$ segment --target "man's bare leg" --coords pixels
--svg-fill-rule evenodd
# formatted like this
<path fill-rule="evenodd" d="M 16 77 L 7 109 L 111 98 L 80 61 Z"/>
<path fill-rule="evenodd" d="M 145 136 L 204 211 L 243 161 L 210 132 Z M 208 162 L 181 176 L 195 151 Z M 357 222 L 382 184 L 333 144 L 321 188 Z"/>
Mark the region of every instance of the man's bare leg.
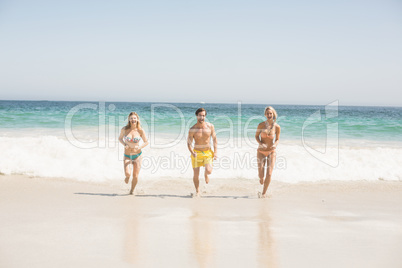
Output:
<path fill-rule="evenodd" d="M 196 196 L 199 196 L 200 192 L 199 191 L 199 179 L 200 167 L 196 167 L 198 168 L 193 168 L 194 173 L 193 180 L 196 191 Z"/>
<path fill-rule="evenodd" d="M 205 171 L 204 175 L 206 184 L 210 183 L 209 182 L 209 176 L 212 172 L 213 167 L 211 166 L 213 165 L 207 164 L 205 166 Z"/>

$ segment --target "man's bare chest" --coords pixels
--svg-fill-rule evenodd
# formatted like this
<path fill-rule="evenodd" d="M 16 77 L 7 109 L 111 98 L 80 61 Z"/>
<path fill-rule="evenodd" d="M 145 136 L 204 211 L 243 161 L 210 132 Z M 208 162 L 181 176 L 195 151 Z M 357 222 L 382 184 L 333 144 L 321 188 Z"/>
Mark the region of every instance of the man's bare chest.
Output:
<path fill-rule="evenodd" d="M 209 138 L 211 135 L 211 130 L 208 128 L 203 128 L 201 129 L 196 129 L 194 133 L 194 138 L 198 139 Z"/>

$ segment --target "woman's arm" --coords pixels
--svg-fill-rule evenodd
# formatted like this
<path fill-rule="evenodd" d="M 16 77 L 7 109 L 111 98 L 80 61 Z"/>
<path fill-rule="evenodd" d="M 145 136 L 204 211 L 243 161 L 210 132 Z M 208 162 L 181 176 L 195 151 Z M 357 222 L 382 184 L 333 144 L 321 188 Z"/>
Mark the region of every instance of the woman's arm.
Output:
<path fill-rule="evenodd" d="M 276 133 L 275 137 L 275 141 L 273 146 L 276 148 L 279 142 L 281 128 L 280 127 L 277 123 L 275 127 L 276 127 L 275 133 Z"/>
<path fill-rule="evenodd" d="M 123 148 L 127 148 L 128 145 L 125 143 L 123 139 L 125 132 L 124 128 L 122 128 L 121 131 L 119 138 L 119 142 L 125 147 Z"/>
<path fill-rule="evenodd" d="M 144 130 L 141 130 L 140 133 L 140 135 L 142 139 L 144 142 L 140 147 L 139 145 L 139 149 L 143 149 L 145 147 L 149 144 L 147 137 Z"/>
<path fill-rule="evenodd" d="M 255 136 L 255 138 L 257 142 L 260 146 L 263 144 L 260 138 L 260 134 L 262 130 L 261 125 L 261 123 L 260 123 L 257 128 Z"/>

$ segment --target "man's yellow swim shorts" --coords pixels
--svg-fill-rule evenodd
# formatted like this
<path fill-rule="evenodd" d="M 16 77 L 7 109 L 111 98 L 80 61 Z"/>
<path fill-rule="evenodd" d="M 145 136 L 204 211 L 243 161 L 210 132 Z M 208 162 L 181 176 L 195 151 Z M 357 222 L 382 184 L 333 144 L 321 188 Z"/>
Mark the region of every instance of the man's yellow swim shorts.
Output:
<path fill-rule="evenodd" d="M 205 164 L 212 164 L 214 155 L 213 151 L 211 149 L 204 151 L 195 150 L 193 151 L 197 154 L 195 158 L 192 154 L 191 156 L 192 162 L 192 166 L 193 168 L 197 168 L 203 166 L 205 166 Z"/>

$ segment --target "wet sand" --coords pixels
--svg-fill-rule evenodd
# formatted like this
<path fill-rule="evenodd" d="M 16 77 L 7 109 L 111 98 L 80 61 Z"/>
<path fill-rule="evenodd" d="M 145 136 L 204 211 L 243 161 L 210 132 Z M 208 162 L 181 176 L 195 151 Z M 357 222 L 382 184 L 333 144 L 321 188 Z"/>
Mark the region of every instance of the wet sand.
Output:
<path fill-rule="evenodd" d="M 0 179 L 0 267 L 131 267 L 400 267 L 402 260 L 402 182 L 333 182 L 286 184 L 273 181 L 270 189 L 271 197 L 267 199 L 257 199 L 258 182 L 245 181 L 243 187 L 237 182 L 232 185 L 229 180 L 212 181 L 202 198 L 189 198 L 193 187 L 191 179 L 179 187 L 172 187 L 170 180 L 152 181 L 140 180 L 136 197 L 128 194 L 128 186 L 123 183 L 110 185 L 73 182 L 64 180 L 2 175 Z"/>

